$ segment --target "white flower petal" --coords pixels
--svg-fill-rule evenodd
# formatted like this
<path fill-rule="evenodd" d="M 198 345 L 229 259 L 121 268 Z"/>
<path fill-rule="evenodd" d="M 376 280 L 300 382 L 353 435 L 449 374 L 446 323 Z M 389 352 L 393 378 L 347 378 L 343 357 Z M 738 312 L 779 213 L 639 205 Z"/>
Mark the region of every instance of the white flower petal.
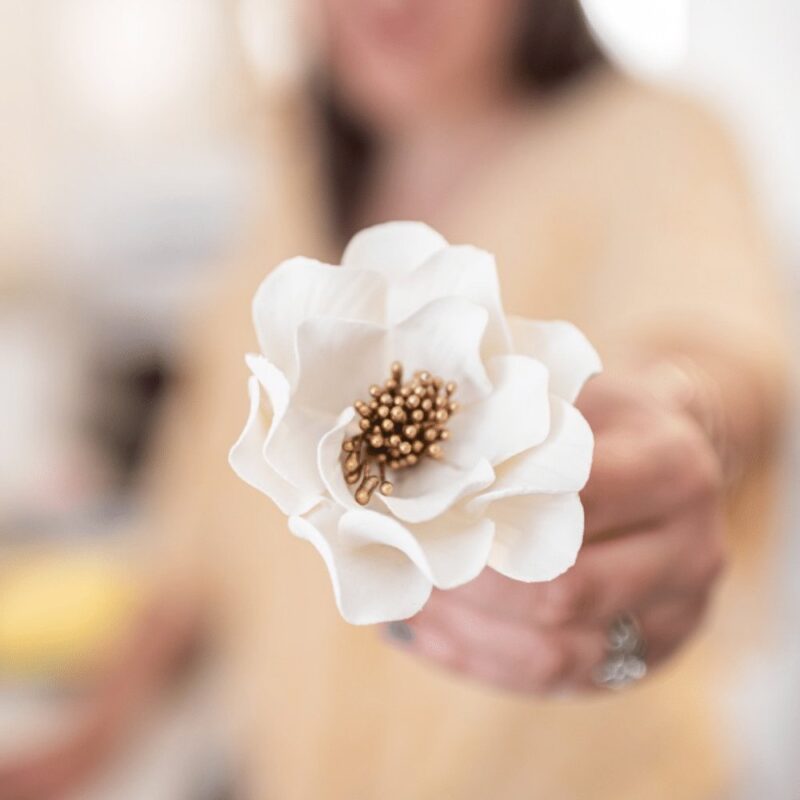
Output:
<path fill-rule="evenodd" d="M 373 271 L 352 272 L 307 258 L 297 257 L 282 263 L 266 277 L 255 294 L 253 305 L 253 317 L 260 347 L 264 355 L 285 373 L 291 385 L 295 384 L 297 369 L 295 346 L 297 328 L 307 319 L 322 316 L 382 323 L 384 319 L 386 280 L 381 273 Z"/>
<path fill-rule="evenodd" d="M 551 423 L 547 438 L 543 443 L 520 454 L 497 468 L 497 478 L 494 484 L 470 502 L 467 510 L 482 513 L 487 504 L 504 497 L 529 494 L 551 494 L 565 492 L 576 492 L 582 489 L 588 480 L 591 467 L 594 441 L 592 432 L 587 422 L 577 409 L 554 395 L 550 395 Z"/>
<path fill-rule="evenodd" d="M 324 488 L 315 466 L 316 452 L 319 439 L 330 426 L 330 419 L 306 411 L 290 401 L 288 383 L 283 373 L 262 356 L 248 355 L 246 361 L 252 372 L 273 400 L 274 418 L 262 449 L 262 456 L 266 464 L 285 480 L 306 494 L 320 495 Z"/>
<path fill-rule="evenodd" d="M 574 402 L 585 382 L 592 376 L 600 372 L 602 368 L 601 360 L 595 349 L 581 331 L 571 323 L 564 321 L 534 321 L 516 317 L 509 317 L 515 351 L 534 358 L 544 363 L 550 373 L 550 390 L 568 402 Z"/>
<path fill-rule="evenodd" d="M 577 492 L 564 494 L 520 496 L 505 498 L 492 503 L 488 508 L 487 515 L 495 521 L 496 529 L 489 565 L 498 572 L 512 579 L 529 582 L 547 581 L 558 577 L 574 564 L 583 539 L 584 521 L 583 509 Z"/>
<path fill-rule="evenodd" d="M 284 514 L 301 514 L 311 509 L 321 498 L 317 493 L 303 491 L 282 478 L 264 459 L 262 450 L 270 432 L 261 405 L 261 387 L 259 381 L 255 376 L 251 376 L 248 383 L 250 402 L 250 411 L 245 428 L 237 441 L 230 450 L 229 463 L 239 477 L 245 482 L 269 496 Z M 280 403 L 279 399 L 272 400 L 274 412 L 272 425 L 274 425 Z M 273 388 L 272 397 L 279 398 L 282 390 L 277 380 Z"/>
<path fill-rule="evenodd" d="M 548 392 L 548 372 L 539 361 L 520 355 L 496 356 L 489 362 L 488 373 L 494 389 L 486 398 L 462 409 L 452 417 L 448 425 L 452 435 L 444 447 L 445 460 L 462 467 L 472 466 L 478 459 L 487 458 L 494 466 L 544 441 L 550 426 L 550 410 Z"/>
<path fill-rule="evenodd" d="M 245 363 L 268 395 L 273 413 L 273 427 L 283 419 L 290 404 L 291 389 L 285 374 L 265 357 L 248 353 L 245 357 Z"/>
<path fill-rule="evenodd" d="M 317 468 L 317 453 L 319 441 L 329 429 L 333 418 L 310 414 L 292 404 L 279 424 L 274 427 L 263 448 L 264 459 L 276 472 L 304 492 L 320 494 L 324 493 L 324 486 Z"/>
<path fill-rule="evenodd" d="M 441 589 L 450 589 L 468 582 L 477 577 L 487 564 L 494 537 L 495 526 L 493 521 L 487 518 L 475 519 L 452 510 L 429 522 L 414 526 L 413 530 L 428 560 L 434 585 Z"/>
<path fill-rule="evenodd" d="M 323 483 L 336 503 L 346 509 L 357 509 L 361 508 L 354 498 L 354 489 L 346 483 L 342 470 L 341 456 L 342 450 L 342 445 L 347 429 L 353 422 L 356 417 L 356 412 L 352 407 L 348 407 L 341 413 L 334 426 L 321 438 L 318 449 L 318 467 Z"/>
<path fill-rule="evenodd" d="M 488 324 L 482 344 L 484 357 L 511 352 L 511 337 L 502 306 L 494 256 L 489 253 L 468 245 L 449 246 L 436 253 L 421 265 L 390 286 L 387 297 L 387 323 L 393 324 L 408 317 L 428 302 L 443 297 L 462 297 L 486 309 L 488 313 Z"/>
<path fill-rule="evenodd" d="M 352 536 L 342 536 L 338 529 L 343 511 L 330 503 L 324 503 L 304 517 L 294 516 L 289 519 L 290 530 L 297 536 L 311 542 L 321 555 L 329 572 L 338 609 L 346 621 L 355 624 L 373 624 L 411 617 L 421 609 L 430 595 L 432 584 L 402 550 L 372 541 L 360 541 Z"/>
<path fill-rule="evenodd" d="M 376 493 L 372 498 L 381 501 L 396 517 L 407 522 L 416 523 L 429 521 L 451 508 L 462 498 L 484 489 L 494 481 L 494 472 L 489 462 L 484 459 L 478 462 L 470 470 L 461 470 L 444 463 L 426 459 L 414 468 L 400 471 L 394 477 L 396 482 L 394 494 L 386 496 Z"/>
<path fill-rule="evenodd" d="M 299 371 L 294 402 L 311 410 L 334 414 L 364 395 L 369 386 L 388 377 L 391 361 L 400 360 L 408 374 L 424 369 L 459 383 L 458 397 L 463 403 L 486 395 L 491 387 L 480 357 L 480 346 L 487 320 L 487 310 L 461 298 L 441 298 L 429 304 L 391 330 L 372 323 L 323 317 L 306 320 L 298 329 L 297 344 Z"/>
<path fill-rule="evenodd" d="M 456 512 L 445 514 L 433 521 L 417 525 L 405 526 L 391 516 L 364 509 L 345 513 L 341 520 L 339 530 L 342 535 L 351 537 L 354 542 L 367 543 L 371 542 L 385 544 L 401 550 L 413 561 L 424 575 L 438 588 L 449 589 L 474 579 L 486 565 L 493 539 L 494 525 L 490 520 L 472 518 Z"/>
<path fill-rule="evenodd" d="M 421 222 L 401 221 L 377 225 L 361 231 L 352 238 L 345 249 L 342 259 L 342 266 L 349 269 L 364 270 L 375 270 L 383 272 L 392 280 L 396 279 L 399 275 L 418 266 L 433 254 L 447 246 L 447 241 L 437 232 Z"/>
<path fill-rule="evenodd" d="M 393 356 L 388 346 L 389 337 L 385 328 L 371 323 L 328 318 L 316 318 L 305 321 L 299 328 L 297 340 L 299 363 L 298 379 L 293 403 L 314 411 L 331 415 L 331 422 L 344 408 L 353 404 L 355 400 L 365 398 L 370 384 L 382 382 L 388 377 Z"/>
<path fill-rule="evenodd" d="M 403 364 L 407 376 L 418 370 L 426 370 L 448 381 L 452 380 L 458 383 L 457 400 L 462 403 L 468 403 L 485 396 L 492 388 L 480 355 L 480 348 L 488 318 L 487 310 L 462 298 L 451 297 L 434 300 L 398 325 L 391 332 L 391 360 L 398 360 Z"/>

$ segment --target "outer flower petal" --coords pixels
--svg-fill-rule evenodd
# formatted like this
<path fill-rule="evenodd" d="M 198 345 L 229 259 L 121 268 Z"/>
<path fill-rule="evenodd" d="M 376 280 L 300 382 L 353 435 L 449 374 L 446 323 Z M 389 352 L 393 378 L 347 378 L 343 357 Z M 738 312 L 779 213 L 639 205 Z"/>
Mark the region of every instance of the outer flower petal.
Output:
<path fill-rule="evenodd" d="M 586 381 L 592 376 L 600 372 L 602 368 L 601 360 L 593 346 L 578 328 L 566 321 L 534 321 L 516 317 L 509 317 L 515 351 L 536 358 L 546 365 L 550 373 L 550 390 L 568 402 L 574 402 Z"/>
<path fill-rule="evenodd" d="M 435 253 L 447 246 L 447 241 L 437 232 L 421 222 L 401 221 L 377 225 L 363 230 L 355 235 L 346 246 L 342 259 L 342 266 L 349 269 L 366 270 L 377 270 L 383 272 L 393 281 L 401 274 L 415 268 Z"/>
<path fill-rule="evenodd" d="M 269 431 L 261 406 L 261 387 L 256 376 L 251 376 L 248 383 L 250 402 L 250 410 L 247 422 L 241 435 L 229 452 L 229 463 L 239 477 L 248 484 L 261 491 L 271 498 L 285 515 L 305 513 L 322 499 L 316 494 L 302 491 L 281 477 L 263 458 L 262 448 L 269 435 Z M 271 399 L 274 411 L 272 425 L 274 426 L 281 402 L 280 398 L 282 390 L 280 382 L 276 377 L 274 384 L 270 381 L 272 390 Z"/>
<path fill-rule="evenodd" d="M 253 303 L 253 315 L 255 327 L 262 353 L 285 373 L 291 384 L 295 384 L 297 369 L 295 349 L 296 331 L 304 320 L 319 316 L 342 318 L 382 323 L 385 304 L 386 278 L 377 271 L 350 272 L 307 258 L 299 257 L 285 261 L 269 274 L 257 290 Z"/>
<path fill-rule="evenodd" d="M 453 436 L 446 442 L 445 455 L 448 462 L 464 467 L 470 466 L 481 458 L 487 458 L 494 466 L 542 442 L 547 435 L 550 425 L 550 410 L 548 392 L 548 374 L 546 368 L 536 360 L 521 355 L 496 356 L 489 364 L 489 376 L 494 388 L 486 398 L 465 408 L 454 415 L 448 424 Z"/>
<path fill-rule="evenodd" d="M 487 514 L 494 519 L 496 526 L 495 540 L 488 564 L 502 574 L 512 579 L 529 582 L 547 581 L 558 577 L 574 564 L 583 539 L 584 521 L 583 507 L 576 492 L 552 495 L 510 497 L 491 503 Z"/>
<path fill-rule="evenodd" d="M 458 400 L 463 403 L 468 403 L 486 395 L 492 389 L 480 355 L 480 348 L 488 318 L 488 312 L 483 308 L 462 298 L 450 297 L 437 299 L 428 304 L 394 328 L 391 332 L 391 360 L 400 360 L 409 375 L 417 370 L 427 370 L 447 380 L 455 380 L 458 384 Z M 383 375 L 388 365 L 378 374 Z"/>
<path fill-rule="evenodd" d="M 341 519 L 339 530 L 343 537 L 347 535 L 355 541 L 366 543 L 373 542 L 393 546 L 405 552 L 427 578 L 437 587 L 443 589 L 452 588 L 474 579 L 486 565 L 493 539 L 494 525 L 490 520 L 472 518 L 453 512 L 426 523 L 406 527 L 390 516 L 363 509 L 346 513 Z"/>
<path fill-rule="evenodd" d="M 576 492 L 582 489 L 588 479 L 591 467 L 594 441 L 589 425 L 577 409 L 552 394 L 550 398 L 551 424 L 547 439 L 543 443 L 520 454 L 497 469 L 497 479 L 494 484 L 471 501 L 468 508 L 471 512 L 482 513 L 487 504 L 504 497 L 535 494 L 551 494 L 565 492 Z"/>
<path fill-rule="evenodd" d="M 387 323 L 393 324 L 411 315 L 427 302 L 443 297 L 462 297 L 486 309 L 489 315 L 487 328 L 482 344 L 483 357 L 511 352 L 511 336 L 503 311 L 494 257 L 488 252 L 466 245 L 448 247 L 436 253 L 421 265 L 391 285 L 387 297 Z"/>
<path fill-rule="evenodd" d="M 376 493 L 372 498 L 384 503 L 393 515 L 406 522 L 417 523 L 429 521 L 453 507 L 460 499 L 486 488 L 494 481 L 494 472 L 489 462 L 483 459 L 468 470 L 457 469 L 447 464 L 430 460 L 410 470 L 403 471 L 399 476 L 394 494 L 387 497 Z"/>
<path fill-rule="evenodd" d="M 328 420 L 310 414 L 289 401 L 289 385 L 283 373 L 262 356 L 248 355 L 246 361 L 253 374 L 274 400 L 274 416 L 268 435 L 263 442 L 262 457 L 266 465 L 287 482 L 306 495 L 321 495 L 324 487 L 314 466 L 318 441 L 330 424 Z"/>
<path fill-rule="evenodd" d="M 342 518 L 342 509 L 326 502 L 303 517 L 294 516 L 289 519 L 290 530 L 297 536 L 311 542 L 321 555 L 329 571 L 337 606 L 344 619 L 353 624 L 372 624 L 410 617 L 419 611 L 428 599 L 432 586 L 430 581 L 403 551 L 393 546 L 341 535 L 338 527 Z"/>

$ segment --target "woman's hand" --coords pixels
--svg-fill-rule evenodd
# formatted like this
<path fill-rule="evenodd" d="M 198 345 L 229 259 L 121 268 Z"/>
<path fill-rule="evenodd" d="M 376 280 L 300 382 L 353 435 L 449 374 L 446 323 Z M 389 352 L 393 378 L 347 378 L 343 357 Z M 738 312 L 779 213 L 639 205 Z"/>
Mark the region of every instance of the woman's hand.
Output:
<path fill-rule="evenodd" d="M 559 692 L 593 687 L 593 674 L 606 656 L 608 626 L 620 613 L 632 613 L 640 623 L 648 667 L 655 667 L 677 650 L 699 624 L 725 560 L 725 540 L 721 509 L 721 479 L 719 461 L 704 431 L 689 412 L 655 397 L 640 378 L 621 379 L 602 374 L 588 383 L 577 403 L 595 432 L 596 446 L 591 478 L 582 495 L 586 516 L 585 543 L 573 568 L 551 583 L 529 584 L 513 581 L 489 569 L 468 585 L 445 592 L 435 591 L 426 607 L 408 623 L 412 633 L 405 647 L 446 667 L 505 689 L 526 692 Z"/>

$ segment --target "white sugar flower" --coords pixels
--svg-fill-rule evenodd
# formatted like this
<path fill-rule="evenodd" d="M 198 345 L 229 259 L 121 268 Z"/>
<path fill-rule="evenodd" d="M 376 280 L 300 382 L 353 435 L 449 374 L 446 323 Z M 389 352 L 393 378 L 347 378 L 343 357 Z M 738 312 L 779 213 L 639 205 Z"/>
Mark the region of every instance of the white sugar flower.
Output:
<path fill-rule="evenodd" d="M 250 412 L 244 431 L 230 452 L 230 464 L 241 478 L 270 497 L 289 518 L 290 531 L 312 543 L 327 564 L 340 613 L 350 622 L 364 624 L 407 618 L 423 608 L 433 586 L 446 590 L 474 579 L 487 565 L 514 580 L 546 582 L 573 565 L 583 537 L 583 511 L 578 494 L 588 478 L 594 445 L 591 429 L 572 403 L 586 380 L 601 369 L 598 355 L 583 335 L 569 322 L 540 322 L 504 316 L 493 256 L 472 246 L 451 246 L 435 231 L 420 223 L 390 223 L 361 231 L 346 247 L 341 268 L 300 257 L 282 263 L 264 280 L 254 299 L 253 313 L 261 354 L 248 356 Z"/>

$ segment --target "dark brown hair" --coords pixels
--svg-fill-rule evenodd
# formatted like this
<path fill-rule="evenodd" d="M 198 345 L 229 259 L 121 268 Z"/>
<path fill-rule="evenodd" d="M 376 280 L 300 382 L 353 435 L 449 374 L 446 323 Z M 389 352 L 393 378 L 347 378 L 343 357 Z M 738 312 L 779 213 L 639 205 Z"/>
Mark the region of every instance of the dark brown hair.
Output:
<path fill-rule="evenodd" d="M 513 78 L 518 85 L 540 95 L 552 94 L 594 69 L 607 63 L 605 56 L 595 39 L 578 0 L 521 0 L 521 20 L 517 26 L 518 34 L 512 54 Z M 324 80 L 317 80 L 313 92 L 322 122 L 323 143 L 334 232 L 343 238 L 347 236 L 370 163 L 373 147 L 369 133 L 347 115 Z"/>

